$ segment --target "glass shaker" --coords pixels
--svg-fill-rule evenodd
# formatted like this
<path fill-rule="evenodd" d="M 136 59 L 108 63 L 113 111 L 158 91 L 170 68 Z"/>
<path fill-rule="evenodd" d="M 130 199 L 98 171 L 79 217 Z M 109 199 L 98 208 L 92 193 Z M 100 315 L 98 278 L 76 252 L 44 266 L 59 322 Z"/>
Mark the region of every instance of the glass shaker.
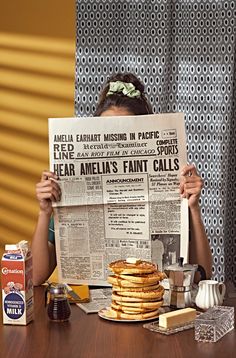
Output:
<path fill-rule="evenodd" d="M 71 312 L 70 306 L 67 297 L 67 290 L 65 285 L 63 284 L 50 284 L 47 289 L 47 299 L 48 303 L 47 307 L 47 311 L 49 319 L 53 321 L 60 322 L 66 321 L 69 319 Z"/>

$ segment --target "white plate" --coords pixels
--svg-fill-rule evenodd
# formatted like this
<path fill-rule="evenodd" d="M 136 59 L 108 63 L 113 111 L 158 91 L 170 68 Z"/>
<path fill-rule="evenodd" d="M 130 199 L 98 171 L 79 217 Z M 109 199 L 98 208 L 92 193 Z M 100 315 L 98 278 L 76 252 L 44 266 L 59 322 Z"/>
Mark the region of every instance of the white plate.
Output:
<path fill-rule="evenodd" d="M 107 317 L 104 314 L 104 313 L 108 308 L 102 308 L 98 313 L 99 317 L 100 317 L 106 320 L 118 322 L 124 322 L 129 323 L 138 322 L 149 321 L 158 319 L 159 316 L 157 315 L 152 317 L 139 320 L 135 319 L 132 320 L 128 319 L 117 318 Z"/>

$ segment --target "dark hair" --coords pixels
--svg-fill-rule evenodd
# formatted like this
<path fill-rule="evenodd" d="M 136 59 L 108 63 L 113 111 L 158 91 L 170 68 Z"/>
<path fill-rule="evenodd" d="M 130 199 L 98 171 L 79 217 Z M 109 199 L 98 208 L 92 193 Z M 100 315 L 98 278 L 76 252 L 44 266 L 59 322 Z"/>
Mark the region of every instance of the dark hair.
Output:
<path fill-rule="evenodd" d="M 100 94 L 99 99 L 94 116 L 100 116 L 104 112 L 110 108 L 114 106 L 115 107 L 121 107 L 125 108 L 129 111 L 135 115 L 153 114 L 151 105 L 147 99 L 144 90 L 144 86 L 136 76 L 131 73 L 118 73 L 109 78 Z M 131 97 L 133 98 L 127 96 L 122 93 L 115 93 L 107 96 L 108 90 L 109 90 L 110 82 L 115 82 L 120 81 L 128 83 L 132 83 L 135 87 L 135 89 L 140 91 L 141 94 L 140 97 Z"/>

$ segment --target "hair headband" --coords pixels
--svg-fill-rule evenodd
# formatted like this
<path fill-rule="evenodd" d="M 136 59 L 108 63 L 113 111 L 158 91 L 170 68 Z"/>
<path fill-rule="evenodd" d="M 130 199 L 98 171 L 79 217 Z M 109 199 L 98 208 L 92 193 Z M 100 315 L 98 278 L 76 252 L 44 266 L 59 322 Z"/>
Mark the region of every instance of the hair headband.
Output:
<path fill-rule="evenodd" d="M 109 89 L 106 96 L 112 95 L 116 93 L 123 93 L 123 95 L 133 98 L 142 96 L 141 95 L 141 92 L 135 88 L 135 86 L 131 83 L 124 82 L 120 81 L 116 81 L 114 82 L 110 82 L 109 85 Z"/>

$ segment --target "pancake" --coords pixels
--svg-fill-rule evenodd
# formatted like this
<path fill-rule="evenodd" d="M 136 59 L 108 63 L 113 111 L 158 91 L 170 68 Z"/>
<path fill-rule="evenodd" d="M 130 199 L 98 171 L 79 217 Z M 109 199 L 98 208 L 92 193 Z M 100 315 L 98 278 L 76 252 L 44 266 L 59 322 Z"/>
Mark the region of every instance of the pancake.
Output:
<path fill-rule="evenodd" d="M 121 311 L 125 313 L 143 313 L 150 312 L 154 310 L 154 308 L 148 309 L 150 308 L 138 307 L 130 307 L 124 306 L 117 304 L 114 300 L 111 304 L 111 307 L 115 309 L 116 310 Z"/>
<path fill-rule="evenodd" d="M 113 292 L 112 295 L 112 300 L 115 300 L 123 302 L 142 302 L 157 301 L 161 299 L 161 297 L 151 298 L 145 298 L 135 297 L 123 296 L 119 294 L 117 294 Z"/>
<path fill-rule="evenodd" d="M 121 311 L 117 310 L 116 310 L 113 308 L 109 308 L 103 311 L 103 315 L 108 318 L 118 319 L 137 320 L 143 320 L 148 318 L 157 317 L 158 315 L 158 310 L 151 311 L 151 312 L 140 313 L 136 313 L 130 314 L 132 313 L 125 313 Z"/>
<path fill-rule="evenodd" d="M 114 285 L 112 286 L 113 290 L 114 291 L 119 292 L 123 291 L 134 292 L 144 292 L 157 289 L 159 286 L 159 284 L 156 284 L 148 286 L 146 286 L 138 285 L 142 287 L 137 287 L 137 285 L 134 287 L 122 287 Z"/>
<path fill-rule="evenodd" d="M 124 279 L 117 275 L 111 275 L 113 276 L 108 276 L 107 281 L 113 285 L 121 287 L 128 287 L 132 288 L 139 287 L 148 287 L 158 283 L 159 281 L 154 280 L 156 281 L 149 280 L 152 282 L 145 282 L 145 284 L 141 282 L 134 282 Z M 125 277 L 128 275 L 124 275 Z"/>
<path fill-rule="evenodd" d="M 117 275 L 118 280 L 119 279 L 124 279 L 128 281 L 130 281 L 134 283 L 149 284 L 153 284 L 158 282 L 164 279 L 167 276 L 163 273 L 158 271 L 155 271 L 152 273 L 140 275 L 125 275 L 123 274 Z"/>
<path fill-rule="evenodd" d="M 137 298 L 149 300 L 154 300 L 152 299 L 158 300 L 162 298 L 164 293 L 164 289 L 160 284 L 159 287 L 156 289 L 145 291 L 120 291 L 116 294 L 115 292 L 115 295 L 117 295 L 128 298 Z"/>
<path fill-rule="evenodd" d="M 143 274 L 152 273 L 156 271 L 158 267 L 154 264 L 150 262 L 141 260 L 138 260 L 134 263 L 127 262 L 126 260 L 119 260 L 113 262 L 109 264 L 109 268 L 113 273 L 118 274 L 128 275 L 137 274 Z"/>
<path fill-rule="evenodd" d="M 124 302 L 116 300 L 115 303 L 123 307 L 133 307 L 149 309 L 157 309 L 161 307 L 163 303 L 163 300 L 158 301 L 140 302 Z"/>

